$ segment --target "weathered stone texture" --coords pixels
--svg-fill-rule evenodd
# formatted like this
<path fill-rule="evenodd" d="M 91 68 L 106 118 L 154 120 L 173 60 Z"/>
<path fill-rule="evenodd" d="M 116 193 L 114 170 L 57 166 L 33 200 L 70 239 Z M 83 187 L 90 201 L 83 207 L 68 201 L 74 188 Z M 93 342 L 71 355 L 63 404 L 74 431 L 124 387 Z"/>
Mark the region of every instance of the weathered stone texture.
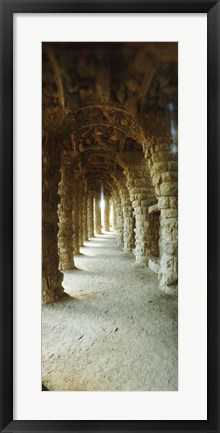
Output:
<path fill-rule="evenodd" d="M 149 181 L 146 175 L 145 164 L 141 164 L 139 168 L 130 168 L 125 171 L 130 198 L 134 210 L 135 224 L 135 255 L 137 263 L 142 264 L 147 264 L 150 256 L 150 231 L 149 224 L 148 207 L 152 197 L 148 197 L 149 185 Z"/>
<path fill-rule="evenodd" d="M 65 158 L 62 158 L 61 171 L 61 180 L 59 186 L 60 203 L 58 206 L 59 225 L 58 240 L 58 249 L 60 261 L 59 262 L 59 266 L 60 270 L 69 270 L 74 268 L 73 248 L 72 235 L 73 237 L 72 218 L 73 190 L 73 172 L 71 164 L 67 162 Z"/>
<path fill-rule="evenodd" d="M 79 187 L 78 192 L 79 190 L 78 197 L 78 209 L 79 227 L 78 225 L 79 231 L 79 247 L 83 246 L 83 197 L 84 191 L 83 182 L 81 178 L 80 177 L 79 183 Z"/>
<path fill-rule="evenodd" d="M 88 232 L 87 215 L 87 182 L 85 178 L 83 179 L 82 194 L 81 198 L 82 202 L 82 207 L 83 217 L 82 221 L 83 225 L 83 233 L 82 238 L 83 236 L 83 242 L 87 240 L 88 240 Z"/>
<path fill-rule="evenodd" d="M 96 234 L 101 234 L 101 196 L 100 194 L 96 194 L 95 199 L 95 230 Z"/>
<path fill-rule="evenodd" d="M 87 218 L 88 234 L 88 238 L 90 238 L 94 236 L 94 200 L 92 191 L 89 189 L 88 188 L 87 203 Z"/>
<path fill-rule="evenodd" d="M 121 203 L 123 215 L 124 229 L 123 235 L 124 247 L 124 251 L 127 252 L 132 251 L 135 245 L 134 232 L 134 221 L 132 205 L 129 197 L 129 193 L 127 188 L 125 184 L 124 187 L 119 188 L 119 194 L 121 199 Z"/>
<path fill-rule="evenodd" d="M 178 158 L 177 153 L 173 151 L 173 145 L 171 140 L 166 137 L 160 137 L 152 141 L 146 152 L 146 157 L 148 161 L 152 179 L 155 189 L 155 193 L 158 200 L 158 207 L 161 211 L 160 220 L 160 239 L 159 243 L 160 253 L 160 260 L 159 279 L 161 289 L 168 293 L 174 293 L 177 287 L 178 270 L 178 185 L 177 181 L 178 165 Z"/>
<path fill-rule="evenodd" d="M 73 254 L 74 256 L 78 254 L 79 254 L 80 250 L 79 249 L 79 178 L 77 174 L 75 173 L 73 181 L 73 185 L 72 204 L 72 240 Z"/>
<path fill-rule="evenodd" d="M 116 188 L 113 193 L 113 197 L 114 205 L 116 216 L 116 225 L 117 241 L 118 245 L 123 245 L 124 235 L 124 224 L 123 213 L 120 196 L 118 191 Z"/>
<path fill-rule="evenodd" d="M 59 142 L 46 140 L 43 142 L 42 157 L 42 261 L 43 259 L 42 268 L 42 299 L 43 303 L 49 303 L 57 301 L 62 295 L 64 290 L 62 286 L 63 274 L 58 270 L 59 260 L 57 246 L 58 220 L 57 207 L 59 201 L 58 192 L 58 185 L 60 178 L 60 155 L 61 147 Z"/>
<path fill-rule="evenodd" d="M 116 230 L 117 221 L 116 218 L 116 213 L 113 199 L 112 202 L 112 216 L 113 214 L 112 229 L 115 230 Z"/>
<path fill-rule="evenodd" d="M 110 200 L 109 196 L 105 196 L 104 198 L 105 202 L 104 217 L 104 227 L 105 231 L 109 231 L 110 227 L 110 207 L 109 198 Z"/>

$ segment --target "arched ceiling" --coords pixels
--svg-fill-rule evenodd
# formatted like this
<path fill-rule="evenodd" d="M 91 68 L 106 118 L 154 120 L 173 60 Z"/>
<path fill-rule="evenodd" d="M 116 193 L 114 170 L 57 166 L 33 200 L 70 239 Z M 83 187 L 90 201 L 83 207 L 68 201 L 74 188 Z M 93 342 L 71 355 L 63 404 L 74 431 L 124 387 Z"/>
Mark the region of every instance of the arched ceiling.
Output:
<path fill-rule="evenodd" d="M 111 191 L 113 183 L 114 173 L 123 173 L 124 164 L 134 163 L 143 157 L 142 145 L 144 137 L 162 132 L 169 135 L 172 112 L 172 122 L 176 122 L 178 101 L 177 52 L 177 43 L 43 43 L 42 103 L 43 107 L 43 128 L 48 132 L 52 130 L 65 138 L 65 148 L 69 151 L 75 166 L 80 165 L 87 177 L 92 188 L 97 191 L 102 183 L 107 192 Z"/>

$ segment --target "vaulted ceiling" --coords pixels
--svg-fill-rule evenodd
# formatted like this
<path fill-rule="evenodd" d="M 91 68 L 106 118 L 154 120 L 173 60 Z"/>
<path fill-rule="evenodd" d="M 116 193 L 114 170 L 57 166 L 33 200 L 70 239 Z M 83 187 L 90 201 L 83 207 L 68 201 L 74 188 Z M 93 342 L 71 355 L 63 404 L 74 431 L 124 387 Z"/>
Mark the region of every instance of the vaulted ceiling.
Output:
<path fill-rule="evenodd" d="M 106 191 L 111 190 L 113 174 L 124 170 L 121 156 L 127 155 L 127 161 L 131 163 L 143 157 L 142 145 L 145 138 L 153 135 L 172 134 L 177 125 L 178 93 L 178 43 L 43 43 L 42 97 L 43 119 L 43 129 L 45 133 L 58 133 L 63 141 L 63 145 L 70 153 L 73 163 L 77 167 L 83 169 L 94 189 L 100 188 L 100 184 L 104 184 Z"/>

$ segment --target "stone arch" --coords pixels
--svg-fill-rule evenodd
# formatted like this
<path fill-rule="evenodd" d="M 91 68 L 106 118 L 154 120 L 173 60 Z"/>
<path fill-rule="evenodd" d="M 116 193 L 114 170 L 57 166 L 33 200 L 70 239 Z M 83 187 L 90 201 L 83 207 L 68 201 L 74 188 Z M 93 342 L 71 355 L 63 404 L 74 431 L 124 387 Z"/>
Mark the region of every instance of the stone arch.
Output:
<path fill-rule="evenodd" d="M 71 44 L 45 43 L 43 48 L 43 127 L 45 140 L 43 144 L 43 169 L 47 179 L 43 181 L 43 245 L 44 257 L 43 290 L 45 302 L 50 302 L 62 295 L 62 275 L 55 268 L 59 256 L 54 252 L 53 264 L 49 257 L 49 238 L 54 247 L 57 234 L 57 223 L 58 185 L 60 181 L 59 228 L 59 247 L 60 269 L 74 268 L 74 255 L 78 254 L 80 245 L 94 233 L 94 207 L 97 217 L 96 232 L 101 232 L 100 212 L 98 206 L 100 199 L 100 189 L 104 187 L 106 202 L 113 201 L 116 217 L 118 242 L 127 252 L 133 249 L 133 233 L 135 229 L 135 254 L 137 263 L 148 264 L 159 254 L 158 276 L 161 288 L 170 293 L 175 291 L 177 280 L 177 101 L 177 44 L 167 44 L 164 52 L 164 44 L 142 43 L 117 44 L 117 51 L 114 44 Z M 109 228 L 108 204 L 105 216 L 105 229 Z"/>
<path fill-rule="evenodd" d="M 148 213 L 148 208 L 157 201 L 156 200 L 154 190 L 151 181 L 149 170 L 145 158 L 143 150 L 143 145 L 129 137 L 126 138 L 122 152 L 117 155 L 117 159 L 123 168 L 126 180 L 126 184 L 129 194 L 129 198 L 132 205 L 135 224 L 134 233 L 135 231 L 135 250 L 134 250 L 136 261 L 140 264 L 147 265 L 150 257 L 150 225 Z"/>

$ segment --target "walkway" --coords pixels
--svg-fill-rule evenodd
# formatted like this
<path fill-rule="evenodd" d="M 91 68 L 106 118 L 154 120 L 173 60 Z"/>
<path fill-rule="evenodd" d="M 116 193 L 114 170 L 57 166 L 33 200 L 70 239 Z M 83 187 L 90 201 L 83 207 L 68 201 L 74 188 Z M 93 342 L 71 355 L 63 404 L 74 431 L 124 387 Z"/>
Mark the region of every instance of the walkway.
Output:
<path fill-rule="evenodd" d="M 114 233 L 105 233 L 89 240 L 81 250 L 81 254 L 75 258 L 76 270 L 66 272 L 63 285 L 67 294 L 58 303 L 42 306 L 42 379 L 45 386 L 50 390 L 86 390 L 109 391 L 113 390 L 134 391 L 178 390 L 177 377 L 177 299 L 166 295 L 158 289 L 157 276 L 146 267 L 143 268 L 135 264 L 133 253 L 124 253 L 117 245 Z"/>

